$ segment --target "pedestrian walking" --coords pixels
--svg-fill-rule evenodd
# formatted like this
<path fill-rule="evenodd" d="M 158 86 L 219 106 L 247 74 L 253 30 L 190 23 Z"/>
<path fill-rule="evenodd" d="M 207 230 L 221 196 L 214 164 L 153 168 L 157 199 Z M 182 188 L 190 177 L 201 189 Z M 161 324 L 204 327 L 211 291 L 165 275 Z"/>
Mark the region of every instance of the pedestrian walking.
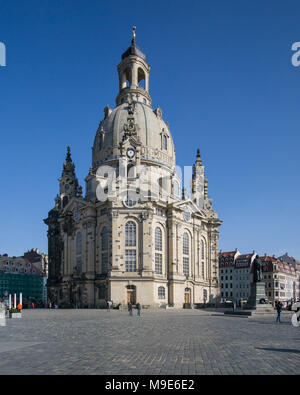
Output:
<path fill-rule="evenodd" d="M 128 309 L 130 317 L 131 316 L 133 315 L 133 308 L 131 302 L 128 303 Z"/>
<path fill-rule="evenodd" d="M 276 321 L 277 323 L 281 323 L 281 318 L 282 304 L 283 303 L 279 302 L 276 304 L 277 316 Z"/>
<path fill-rule="evenodd" d="M 141 307 L 140 303 L 137 303 L 136 307 L 137 309 L 137 315 L 140 316 L 141 316 Z"/>
<path fill-rule="evenodd" d="M 112 307 L 112 301 L 108 301 L 107 304 L 107 310 L 109 313 Z"/>

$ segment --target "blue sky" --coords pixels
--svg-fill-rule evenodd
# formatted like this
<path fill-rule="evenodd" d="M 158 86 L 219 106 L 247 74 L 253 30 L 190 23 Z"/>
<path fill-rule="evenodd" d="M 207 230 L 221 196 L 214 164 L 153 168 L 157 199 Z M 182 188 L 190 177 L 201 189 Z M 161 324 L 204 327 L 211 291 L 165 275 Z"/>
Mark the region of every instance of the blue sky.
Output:
<path fill-rule="evenodd" d="M 82 184 L 91 164 L 91 149 L 98 123 L 102 118 L 105 105 L 114 106 L 118 90 L 117 64 L 130 43 L 132 25 L 137 25 L 137 43 L 146 54 L 151 67 L 150 90 L 154 107 L 158 105 L 163 109 L 164 119 L 169 122 L 177 151 L 177 163 L 182 166 L 193 164 L 198 146 L 201 150 L 209 183 L 209 194 L 220 217 L 224 222 L 220 230 L 220 248 L 224 250 L 239 248 L 241 252 L 253 251 L 278 255 L 288 252 L 300 259 L 300 191 L 299 136 L 300 68 L 291 66 L 292 44 L 300 39 L 300 3 L 296 1 L 247 1 L 239 0 L 200 1 L 166 1 L 52 0 L 0 1 L 0 39 L 7 47 L 7 67 L 0 67 L 0 124 L 1 144 L 0 167 L 0 252 L 18 256 L 31 247 L 47 251 L 47 228 L 43 223 L 58 191 L 57 179 L 61 173 L 67 145 L 71 145 L 78 178 Z"/>

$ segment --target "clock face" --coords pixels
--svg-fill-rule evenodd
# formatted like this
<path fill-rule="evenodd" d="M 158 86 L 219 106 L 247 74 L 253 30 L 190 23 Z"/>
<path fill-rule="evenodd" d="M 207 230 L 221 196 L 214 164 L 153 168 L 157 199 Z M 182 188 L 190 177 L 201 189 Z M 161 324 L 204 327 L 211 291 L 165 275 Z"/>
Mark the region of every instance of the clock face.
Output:
<path fill-rule="evenodd" d="M 127 155 L 129 159 L 130 157 L 130 159 L 134 157 L 135 153 L 135 152 L 134 148 L 128 148 L 127 151 Z"/>

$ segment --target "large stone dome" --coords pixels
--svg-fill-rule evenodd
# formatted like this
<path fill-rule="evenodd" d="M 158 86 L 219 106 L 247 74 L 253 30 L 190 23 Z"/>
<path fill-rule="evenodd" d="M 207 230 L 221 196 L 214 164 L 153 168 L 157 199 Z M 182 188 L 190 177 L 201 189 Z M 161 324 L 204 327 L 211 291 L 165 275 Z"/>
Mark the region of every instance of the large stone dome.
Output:
<path fill-rule="evenodd" d="M 136 101 L 131 103 L 125 102 L 113 109 L 105 108 L 106 117 L 100 124 L 96 135 L 93 150 L 93 167 L 97 166 L 104 162 L 118 157 L 119 146 L 123 139 L 128 121 L 129 117 L 130 107 L 134 109 L 131 117 L 135 125 L 137 139 L 141 145 L 141 159 L 156 157 L 173 168 L 175 165 L 175 151 L 172 137 L 167 123 L 162 118 L 162 112 L 160 108 L 153 110 L 149 105 Z"/>

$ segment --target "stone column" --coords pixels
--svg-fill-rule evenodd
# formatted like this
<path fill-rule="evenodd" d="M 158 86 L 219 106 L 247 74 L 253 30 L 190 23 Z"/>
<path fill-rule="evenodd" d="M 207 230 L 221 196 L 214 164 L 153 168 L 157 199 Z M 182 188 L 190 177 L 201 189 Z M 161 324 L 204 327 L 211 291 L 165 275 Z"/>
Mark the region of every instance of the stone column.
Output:
<path fill-rule="evenodd" d="M 168 222 L 168 228 L 167 226 L 168 232 L 168 247 L 169 251 L 168 262 L 168 270 L 170 275 L 177 274 L 178 272 L 178 261 L 177 257 L 178 251 L 177 235 L 178 233 L 177 228 L 177 224 L 171 219 L 169 219 Z"/>
<path fill-rule="evenodd" d="M 138 68 L 136 64 L 133 64 L 131 68 L 131 85 L 130 87 L 134 89 L 138 87 Z"/>

